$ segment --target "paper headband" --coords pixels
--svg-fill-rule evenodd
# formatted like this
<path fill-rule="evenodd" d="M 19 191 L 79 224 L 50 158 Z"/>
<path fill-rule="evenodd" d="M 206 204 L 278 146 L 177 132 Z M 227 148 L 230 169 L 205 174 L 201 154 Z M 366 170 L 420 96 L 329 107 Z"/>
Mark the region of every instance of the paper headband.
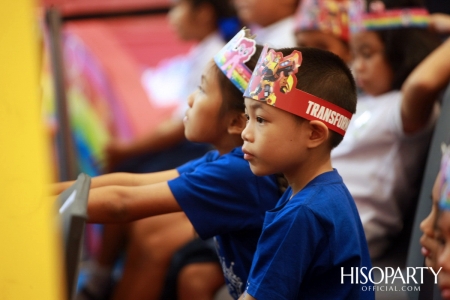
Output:
<path fill-rule="evenodd" d="M 344 136 L 352 115 L 353 114 L 325 100 L 300 90 L 296 88 L 297 81 L 296 74 L 302 62 L 302 52 L 295 50 L 289 55 L 284 57 L 282 53 L 276 52 L 272 49 L 269 52 L 267 44 L 263 50 L 253 73 L 248 87 L 243 96 L 256 100 L 263 101 L 270 105 L 309 120 L 321 120 L 330 129 Z"/>
<path fill-rule="evenodd" d="M 246 90 L 251 77 L 252 72 L 245 64 L 245 62 L 249 61 L 256 50 L 256 43 L 253 38 L 249 37 L 249 31 L 244 28 L 235 35 L 215 56 L 214 59 L 217 65 L 222 71 L 242 93 Z"/>
<path fill-rule="evenodd" d="M 368 30 L 377 30 L 414 27 L 423 28 L 427 27 L 429 23 L 429 14 L 426 9 L 418 8 L 410 8 L 386 10 L 383 2 L 379 1 L 371 2 L 370 11 L 366 13 L 365 9 L 366 5 L 364 0 L 355 0 L 351 2 L 349 11 L 350 19 L 350 29 L 352 33 Z"/>
<path fill-rule="evenodd" d="M 349 41 L 349 17 L 348 13 L 349 7 L 349 0 L 303 0 L 296 14 L 295 25 L 295 29 L 300 31 L 307 30 L 318 30 L 332 34 L 345 41 Z"/>
<path fill-rule="evenodd" d="M 450 210 L 450 146 L 442 144 L 441 148 L 443 153 L 441 161 L 441 165 L 440 169 L 441 175 L 439 186 L 440 193 L 439 204 L 440 209 L 445 210 Z"/>

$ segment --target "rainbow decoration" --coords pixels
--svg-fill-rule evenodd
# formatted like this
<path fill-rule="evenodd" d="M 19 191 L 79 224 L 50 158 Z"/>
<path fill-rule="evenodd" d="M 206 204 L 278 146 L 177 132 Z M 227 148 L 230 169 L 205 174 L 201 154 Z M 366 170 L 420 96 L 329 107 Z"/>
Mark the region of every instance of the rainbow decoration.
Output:
<path fill-rule="evenodd" d="M 350 16 L 350 29 L 352 33 L 354 33 L 366 30 L 380 30 L 402 28 L 410 28 L 414 27 L 419 28 L 426 28 L 429 23 L 429 13 L 426 9 L 420 8 L 410 8 L 385 10 L 383 4 L 380 2 L 382 9 L 365 13 L 364 6 L 365 8 L 364 1 L 357 1 L 351 2 L 349 14 Z"/>
<path fill-rule="evenodd" d="M 403 9 L 399 10 L 391 10 L 380 13 L 371 13 L 366 15 L 363 19 L 363 26 L 369 30 L 373 30 L 388 29 L 406 27 L 427 27 L 429 23 L 429 14 L 427 10 L 423 9 Z"/>
<path fill-rule="evenodd" d="M 222 71 L 242 93 L 246 90 L 252 74 L 251 70 L 245 65 L 245 62 L 249 61 L 256 50 L 256 43 L 253 38 L 249 38 L 250 34 L 245 28 L 240 31 L 218 52 L 214 58 L 217 65 Z"/>

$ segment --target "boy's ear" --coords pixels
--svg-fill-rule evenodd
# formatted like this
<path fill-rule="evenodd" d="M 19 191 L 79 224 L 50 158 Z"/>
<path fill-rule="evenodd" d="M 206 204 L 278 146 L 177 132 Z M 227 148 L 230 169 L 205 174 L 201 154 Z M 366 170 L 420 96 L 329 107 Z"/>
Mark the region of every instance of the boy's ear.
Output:
<path fill-rule="evenodd" d="M 319 146 L 328 141 L 328 140 L 330 133 L 328 127 L 322 122 L 318 120 L 314 120 L 309 122 L 310 132 L 310 134 L 308 142 L 308 147 L 311 148 L 315 148 Z"/>
<path fill-rule="evenodd" d="M 242 131 L 245 129 L 247 121 L 245 114 L 241 113 L 235 113 L 237 114 L 233 114 L 233 116 L 230 121 L 228 127 L 228 133 L 230 134 L 234 134 L 241 135 Z"/>

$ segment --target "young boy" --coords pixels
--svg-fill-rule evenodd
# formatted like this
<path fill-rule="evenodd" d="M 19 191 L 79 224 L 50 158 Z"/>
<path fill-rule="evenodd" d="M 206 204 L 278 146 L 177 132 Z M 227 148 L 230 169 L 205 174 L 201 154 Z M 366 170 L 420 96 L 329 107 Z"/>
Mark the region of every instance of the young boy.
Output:
<path fill-rule="evenodd" d="M 370 259 L 363 229 L 353 200 L 337 171 L 331 167 L 330 151 L 340 143 L 356 106 L 356 93 L 354 80 L 346 64 L 335 55 L 327 51 L 310 48 L 302 48 L 301 52 L 295 49 L 287 49 L 263 51 L 248 88 L 244 96 L 248 123 L 242 134 L 244 158 L 249 161 L 252 172 L 259 176 L 276 173 L 283 173 L 290 186 L 279 201 L 276 207 L 266 213 L 263 229 L 253 261 L 245 293 L 240 299 L 374 299 L 373 287 L 368 279 L 359 280 L 351 275 L 363 270 L 366 276 L 371 267 Z"/>

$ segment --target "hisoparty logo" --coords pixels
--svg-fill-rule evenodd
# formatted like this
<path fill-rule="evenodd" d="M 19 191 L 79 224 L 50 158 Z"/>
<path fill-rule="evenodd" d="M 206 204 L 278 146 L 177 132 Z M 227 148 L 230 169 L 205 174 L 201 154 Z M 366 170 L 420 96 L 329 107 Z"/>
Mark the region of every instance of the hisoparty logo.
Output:
<path fill-rule="evenodd" d="M 424 273 L 429 271 L 434 275 L 434 283 L 437 284 L 437 277 L 440 272 L 442 267 L 437 271 L 430 267 L 408 267 L 403 270 L 399 267 L 398 268 L 388 267 L 383 268 L 377 267 L 368 268 L 366 267 L 355 267 L 347 268 L 341 267 L 341 284 L 348 283 L 355 284 L 370 285 L 364 287 L 366 290 L 397 291 L 397 287 L 391 285 L 402 286 L 401 291 L 411 290 L 405 286 L 412 284 L 416 285 L 424 283 Z M 374 285 L 383 285 L 381 288 Z M 370 287 L 371 282 L 374 286 Z"/>

